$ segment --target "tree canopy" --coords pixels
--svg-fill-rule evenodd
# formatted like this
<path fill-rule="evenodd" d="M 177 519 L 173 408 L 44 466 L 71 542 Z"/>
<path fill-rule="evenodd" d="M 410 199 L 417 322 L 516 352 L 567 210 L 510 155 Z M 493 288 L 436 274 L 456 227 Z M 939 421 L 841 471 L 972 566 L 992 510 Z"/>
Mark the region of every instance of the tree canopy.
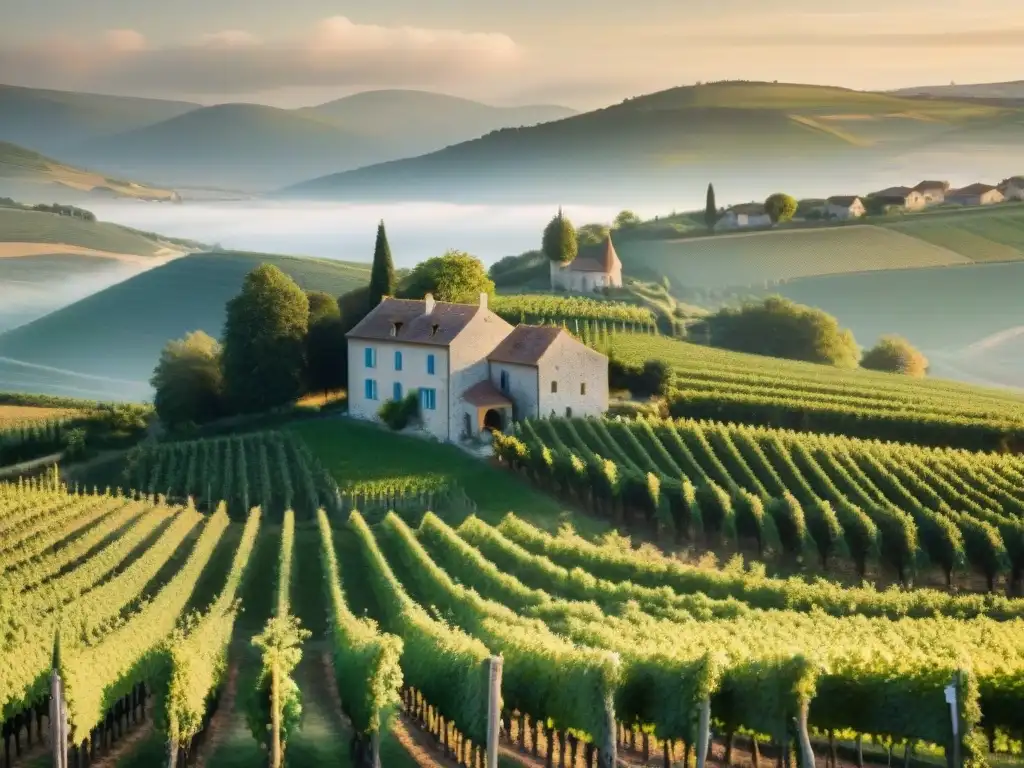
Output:
<path fill-rule="evenodd" d="M 426 293 L 432 293 L 436 300 L 455 303 L 477 303 L 480 292 L 493 296 L 495 292 L 495 287 L 481 261 L 477 258 L 464 252 L 449 250 L 442 256 L 432 258 L 420 263 L 412 270 L 401 291 L 403 298 L 422 299 Z"/>
<path fill-rule="evenodd" d="M 711 330 L 711 343 L 716 346 L 737 351 L 802 361 L 827 364 L 845 368 L 857 367 L 859 350 L 851 332 L 840 327 L 836 318 L 819 309 L 798 304 L 781 297 L 770 297 L 760 302 L 745 303 L 740 309 L 726 308 L 707 319 Z"/>
<path fill-rule="evenodd" d="M 293 401 L 301 394 L 305 365 L 306 338 L 309 321 L 309 300 L 303 290 L 289 277 L 275 266 L 264 264 L 249 272 L 244 281 L 242 291 L 228 302 L 223 341 L 224 348 L 222 358 L 225 389 L 230 404 L 241 413 L 265 411 Z"/>
<path fill-rule="evenodd" d="M 718 212 L 716 204 L 716 198 L 713 184 L 709 183 L 707 188 L 706 199 L 706 204 L 704 218 L 706 226 L 709 230 L 713 230 L 718 220 Z"/>
<path fill-rule="evenodd" d="M 340 316 L 340 311 L 337 300 L 334 296 L 322 291 L 310 291 L 306 293 L 309 304 L 309 315 L 308 322 L 310 326 L 323 319 Z"/>
<path fill-rule="evenodd" d="M 225 415 L 221 366 L 221 347 L 217 341 L 202 331 L 188 333 L 183 339 L 169 341 L 165 346 L 150 382 L 155 391 L 154 405 L 158 416 L 165 425 L 172 428 L 190 423 L 199 424 L 213 420 Z"/>
<path fill-rule="evenodd" d="M 559 209 L 558 213 L 553 217 L 544 230 L 542 240 L 542 251 L 550 261 L 566 264 L 574 260 L 578 252 L 578 244 L 575 230 L 570 220 Z"/>
<path fill-rule="evenodd" d="M 604 242 L 610 233 L 610 229 L 608 225 L 597 223 L 590 223 L 582 226 L 576 230 L 576 234 L 578 247 L 583 247 L 589 245 L 595 245 Z"/>
<path fill-rule="evenodd" d="M 378 224 L 370 280 L 369 295 L 370 309 L 378 305 L 384 296 L 392 296 L 396 295 L 397 282 L 390 249 L 387 239 L 384 222 L 382 221 Z"/>
<path fill-rule="evenodd" d="M 767 198 L 764 204 L 766 212 L 774 223 L 785 222 L 791 220 L 797 211 L 798 207 L 798 201 L 793 197 L 784 193 L 774 193 Z"/>
<path fill-rule="evenodd" d="M 861 360 L 861 367 L 867 369 L 902 374 L 914 377 L 924 377 L 929 365 L 927 358 L 904 338 L 897 336 L 883 336 L 875 346 L 866 352 Z"/>
<path fill-rule="evenodd" d="M 620 229 L 636 227 L 642 223 L 641 219 L 637 214 L 630 210 L 622 210 L 616 217 L 613 224 L 613 228 Z"/>

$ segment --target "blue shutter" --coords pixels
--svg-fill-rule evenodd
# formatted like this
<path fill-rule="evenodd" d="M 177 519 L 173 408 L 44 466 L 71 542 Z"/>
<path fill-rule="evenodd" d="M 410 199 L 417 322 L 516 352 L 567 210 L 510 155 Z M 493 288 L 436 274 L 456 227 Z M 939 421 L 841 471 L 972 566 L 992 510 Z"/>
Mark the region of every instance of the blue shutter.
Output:
<path fill-rule="evenodd" d="M 402 352 L 396 349 L 394 358 L 395 362 L 395 371 L 402 371 L 402 366 L 403 362 L 402 357 Z"/>
<path fill-rule="evenodd" d="M 364 354 L 364 363 L 366 368 L 371 369 L 375 367 L 375 360 L 374 349 L 371 347 L 366 347 Z"/>
<path fill-rule="evenodd" d="M 399 402 L 402 398 L 402 384 L 399 382 L 395 382 L 393 389 L 393 399 Z"/>
<path fill-rule="evenodd" d="M 427 356 L 427 373 L 431 375 L 435 375 L 435 357 L 432 353 Z"/>
<path fill-rule="evenodd" d="M 364 381 L 364 397 L 369 400 L 373 400 L 372 393 L 372 380 L 368 379 Z"/>

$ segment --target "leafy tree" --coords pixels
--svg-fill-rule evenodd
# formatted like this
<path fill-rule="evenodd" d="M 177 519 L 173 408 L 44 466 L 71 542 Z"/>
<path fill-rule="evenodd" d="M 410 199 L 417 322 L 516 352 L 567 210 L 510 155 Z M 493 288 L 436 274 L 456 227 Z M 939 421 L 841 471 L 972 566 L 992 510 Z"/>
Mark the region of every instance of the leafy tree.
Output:
<path fill-rule="evenodd" d="M 879 341 L 877 345 L 866 352 L 861 360 L 861 367 L 868 369 L 902 374 L 914 377 L 924 377 L 929 366 L 927 358 L 904 338 L 897 336 L 884 336 Z"/>
<path fill-rule="evenodd" d="M 375 244 L 371 274 L 369 292 L 370 309 L 378 305 L 384 296 L 395 296 L 397 284 L 390 248 L 387 239 L 384 222 L 382 220 L 378 226 Z"/>
<path fill-rule="evenodd" d="M 322 392 L 326 395 L 330 391 L 344 388 L 347 383 L 348 364 L 347 353 L 346 329 L 342 317 L 339 315 L 323 317 L 310 325 L 306 339 L 306 385 L 309 391 Z"/>
<path fill-rule="evenodd" d="M 582 226 L 576 231 L 576 235 L 578 248 L 590 245 L 595 245 L 604 242 L 610 233 L 610 229 L 607 225 L 598 223 L 591 223 Z"/>
<path fill-rule="evenodd" d="M 629 210 L 622 210 L 615 218 L 613 225 L 614 229 L 622 229 L 635 227 L 643 223 L 638 215 Z"/>
<path fill-rule="evenodd" d="M 188 333 L 183 339 L 168 342 L 163 350 L 150 382 L 155 391 L 154 405 L 158 416 L 165 425 L 171 428 L 189 423 L 199 424 L 213 420 L 224 415 L 223 380 L 221 369 L 221 348 L 218 342 L 202 331 Z"/>
<path fill-rule="evenodd" d="M 756 354 L 832 365 L 844 368 L 856 367 L 859 356 L 859 350 L 850 330 L 840 328 L 837 319 L 819 309 L 797 304 L 783 297 L 770 297 L 761 302 L 748 302 L 738 309 L 726 308 L 707 319 L 713 346 Z"/>
<path fill-rule="evenodd" d="M 716 198 L 713 184 L 709 183 L 707 190 L 706 201 L 706 205 L 704 219 L 706 225 L 709 230 L 713 230 L 718 220 L 718 211 L 716 203 Z"/>
<path fill-rule="evenodd" d="M 480 292 L 493 296 L 495 292 L 494 282 L 489 278 L 481 261 L 475 257 L 464 252 L 449 250 L 442 256 L 429 259 L 417 265 L 410 274 L 401 291 L 402 296 L 406 298 L 422 299 L 426 293 L 432 293 L 435 299 L 439 301 L 458 303 L 477 303 Z"/>
<path fill-rule="evenodd" d="M 328 293 L 321 291 L 310 291 L 306 293 L 309 304 L 309 315 L 308 322 L 310 326 L 322 319 L 340 316 L 340 310 L 337 299 Z"/>
<path fill-rule="evenodd" d="M 774 223 L 786 222 L 792 219 L 796 212 L 798 207 L 798 201 L 793 197 L 783 193 L 776 193 L 771 195 L 766 199 L 764 204 L 766 212 Z"/>
<path fill-rule="evenodd" d="M 549 260 L 565 264 L 574 260 L 578 252 L 578 247 L 575 229 L 569 219 L 563 215 L 561 208 L 544 229 L 542 240 L 542 251 Z"/>
<path fill-rule="evenodd" d="M 251 271 L 245 279 L 241 293 L 228 302 L 222 362 L 226 395 L 231 406 L 241 413 L 252 413 L 267 410 L 293 401 L 301 394 L 305 363 L 306 339 L 309 321 L 309 299 L 293 280 L 273 265 L 264 264 Z"/>

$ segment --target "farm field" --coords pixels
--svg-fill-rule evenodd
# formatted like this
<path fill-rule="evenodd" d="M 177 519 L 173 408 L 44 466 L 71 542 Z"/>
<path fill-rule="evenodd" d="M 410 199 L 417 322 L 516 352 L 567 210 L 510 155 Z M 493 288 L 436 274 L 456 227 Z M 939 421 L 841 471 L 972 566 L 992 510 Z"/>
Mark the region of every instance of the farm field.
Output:
<path fill-rule="evenodd" d="M 635 334 L 614 334 L 610 353 L 624 364 L 637 366 L 652 358 L 667 362 L 674 370 L 673 388 L 679 414 L 739 422 L 792 427 L 926 443 L 930 441 L 970 448 L 997 449 L 1006 436 L 1016 440 L 1024 424 L 1024 393 L 976 386 L 939 379 L 914 380 L 889 374 L 862 370 L 846 371 L 832 367 L 733 352 L 679 341 L 667 337 Z"/>
<path fill-rule="evenodd" d="M 664 274 L 673 285 L 696 289 L 765 288 L 798 278 L 818 275 L 943 266 L 971 263 L 971 259 L 959 253 L 891 229 L 864 225 L 841 226 L 748 233 L 730 233 L 673 240 L 626 240 L 616 247 L 626 273 L 647 279 L 659 279 Z"/>
<path fill-rule="evenodd" d="M 885 227 L 904 234 L 909 235 L 957 252 L 975 262 L 1017 260 L 1024 254 L 1024 205 L 1017 203 L 1006 203 L 999 205 L 945 212 L 939 211 L 916 214 L 880 224 Z"/>
<path fill-rule="evenodd" d="M 877 567 L 905 584 L 913 571 L 937 569 L 949 585 L 955 572 L 983 575 L 990 592 L 997 581 L 1018 581 L 1024 570 L 1024 462 L 1018 457 L 921 447 L 703 421 L 640 419 L 635 420 L 557 419 L 525 422 L 518 433 L 528 455 L 519 459 L 514 437 L 499 441 L 499 451 L 507 461 L 532 466 L 547 449 L 551 470 L 534 470 L 591 506 L 617 503 L 642 512 L 673 543 L 687 542 L 707 548 L 746 540 L 758 559 L 803 558 L 828 566 L 852 561 L 860 578 Z M 615 491 L 599 484 L 588 494 L 585 487 L 603 472 L 606 461 L 614 463 Z M 571 466 L 573 455 L 585 468 L 559 479 L 557 468 Z M 650 472 L 661 481 L 656 490 L 650 490 Z"/>
<path fill-rule="evenodd" d="M 536 294 L 498 295 L 488 306 L 503 319 L 514 325 L 518 323 L 537 324 L 567 322 L 572 330 L 573 325 L 589 321 L 610 323 L 616 326 L 639 330 L 648 330 L 655 325 L 655 314 L 648 308 L 617 301 L 604 301 L 585 297 Z"/>
<path fill-rule="evenodd" d="M 882 593 L 821 582 L 769 578 L 755 571 L 698 567 L 583 539 L 571 533 L 548 534 L 513 515 L 501 515 L 493 526 L 471 514 L 452 526 L 424 510 L 409 524 L 391 513 L 371 525 L 359 514 L 285 513 L 277 524 L 256 511 L 233 523 L 222 506 L 210 515 L 145 499 L 69 494 L 61 489 L 0 485 L 0 590 L 15 597 L 9 619 L 20 631 L 4 639 L 0 708 L 9 728 L 22 729 L 15 716 L 42 698 L 56 627 L 72 619 L 90 630 L 87 646 L 76 633 L 62 634 L 61 669 L 76 746 L 101 738 L 106 711 L 110 730 L 130 727 L 141 682 L 155 733 L 137 747 L 167 756 L 167 740 L 196 748 L 210 766 L 259 766 L 266 757 L 244 736 L 244 697 L 256 659 L 242 651 L 271 614 L 296 615 L 311 632 L 294 676 L 307 718 L 288 744 L 289 765 L 329 765 L 354 732 L 384 732 L 384 749 L 406 748 L 386 723 L 397 706 L 401 729 L 441 728 L 455 764 L 470 765 L 485 737 L 488 713 L 485 673 L 491 656 L 502 653 L 502 754 L 511 758 L 519 747 L 507 739 L 514 733 L 542 760 L 556 758 L 564 747 L 571 768 L 584 768 L 617 753 L 632 763 L 681 759 L 704 741 L 694 726 L 702 713 L 757 737 L 763 756 L 772 756 L 781 742 L 825 754 L 828 731 L 852 740 L 856 734 L 913 742 L 916 756 L 936 756 L 952 741 L 942 689 L 956 674 L 961 734 L 975 734 L 983 717 L 999 751 L 1014 748 L 1007 737 L 1020 727 L 1013 680 L 1023 667 L 1021 601 L 994 596 L 952 595 L 933 590 Z M 207 694 L 220 703 L 216 730 L 205 734 Z M 960 745 L 972 757 L 988 758 L 984 739 L 971 737 Z M 198 609 L 198 623 L 174 632 L 178 617 Z M 776 726 L 793 714 L 798 730 L 785 738 Z M 892 707 L 851 706 L 883 697 Z M 714 728 L 719 748 L 729 734 Z M 318 672 L 326 650 L 332 664 Z M 158 711 L 181 713 L 167 722 Z M 336 678 L 341 706 L 331 692 Z"/>
<path fill-rule="evenodd" d="M 0 403 L 0 429 L 18 425 L 72 416 L 78 412 L 74 409 L 64 408 L 50 408 L 34 406 L 4 405 Z"/>
<path fill-rule="evenodd" d="M 5 243 L 66 245 L 115 254 L 124 254 L 150 257 L 168 251 L 168 244 L 162 244 L 114 224 L 106 222 L 93 222 L 46 212 L 0 207 L 0 247 Z"/>
<path fill-rule="evenodd" d="M 293 277 L 302 288 L 324 290 L 336 296 L 368 283 L 369 266 L 324 260 L 234 252 L 215 252 L 185 256 L 121 282 L 34 321 L 0 335 L 0 389 L 90 396 L 95 398 L 147 400 L 152 396 L 148 382 L 164 344 L 191 331 L 204 330 L 215 338 L 221 335 L 226 302 L 237 293 L 246 274 L 261 263 L 274 264 Z"/>

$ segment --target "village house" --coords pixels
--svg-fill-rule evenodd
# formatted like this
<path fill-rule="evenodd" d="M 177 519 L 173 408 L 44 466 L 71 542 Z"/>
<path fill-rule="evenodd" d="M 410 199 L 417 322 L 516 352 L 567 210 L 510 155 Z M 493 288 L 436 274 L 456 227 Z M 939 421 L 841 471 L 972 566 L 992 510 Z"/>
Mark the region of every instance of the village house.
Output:
<path fill-rule="evenodd" d="M 912 189 L 923 196 L 926 205 L 935 205 L 943 203 L 950 188 L 950 183 L 947 181 L 925 180 L 916 185 Z"/>
<path fill-rule="evenodd" d="M 771 226 L 772 221 L 763 204 L 759 203 L 748 203 L 733 206 L 724 213 L 715 225 L 715 229 L 726 230 L 764 227 Z"/>
<path fill-rule="evenodd" d="M 404 300 L 387 297 L 347 334 L 349 413 L 354 418 L 377 420 L 380 407 L 388 400 L 398 400 L 417 392 L 420 417 L 424 430 L 441 441 L 453 441 L 476 436 L 487 430 L 506 430 L 513 421 L 550 416 L 599 416 L 608 409 L 608 358 L 581 343 L 563 328 L 547 326 L 510 325 L 488 309 L 487 294 L 481 294 L 479 303 L 473 305 L 438 302 L 428 293 L 424 300 Z"/>
<path fill-rule="evenodd" d="M 607 287 L 622 287 L 622 264 L 616 252 L 610 235 L 601 243 L 580 248 L 575 259 L 567 263 L 550 262 L 550 276 L 552 290 L 561 290 L 584 293 L 597 291 Z"/>
<path fill-rule="evenodd" d="M 847 220 L 860 217 L 864 215 L 866 211 L 860 196 L 833 196 L 828 198 L 823 212 L 825 217 L 841 220 Z"/>
<path fill-rule="evenodd" d="M 920 192 L 908 187 L 891 187 L 871 194 L 867 196 L 888 208 L 899 208 L 907 211 L 922 210 L 927 204 L 926 198 Z"/>
<path fill-rule="evenodd" d="M 947 202 L 965 206 L 971 206 L 986 205 L 1003 202 L 1005 198 L 1002 192 L 994 186 L 982 183 L 977 183 L 949 192 L 946 197 Z"/>
<path fill-rule="evenodd" d="M 1015 176 L 1004 180 L 997 187 L 1006 200 L 1024 200 L 1024 176 Z"/>

